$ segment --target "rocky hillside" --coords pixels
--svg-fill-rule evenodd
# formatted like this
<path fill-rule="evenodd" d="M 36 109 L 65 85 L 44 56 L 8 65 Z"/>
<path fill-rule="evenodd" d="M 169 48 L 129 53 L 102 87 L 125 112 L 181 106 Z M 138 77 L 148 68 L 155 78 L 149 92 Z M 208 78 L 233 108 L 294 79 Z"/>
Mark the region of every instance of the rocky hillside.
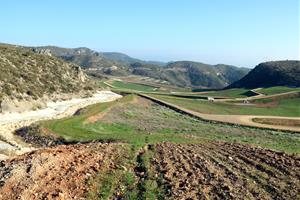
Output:
<path fill-rule="evenodd" d="M 89 83 L 86 76 L 79 66 L 71 63 L 68 63 L 58 58 L 45 55 L 38 54 L 27 48 L 1 44 L 0 47 L 0 103 L 4 98 L 15 99 L 37 99 L 46 95 L 76 93 L 84 89 L 90 89 Z"/>
<path fill-rule="evenodd" d="M 239 68 L 234 66 L 226 65 L 210 65 L 197 62 L 185 61 L 179 61 L 177 62 L 173 62 L 168 64 L 164 67 L 158 67 L 154 65 L 137 63 L 130 66 L 133 68 L 133 74 L 152 77 L 153 78 L 158 78 L 169 82 L 172 84 L 183 87 L 190 87 L 213 88 L 222 88 L 238 80 L 248 73 L 249 69 L 243 68 Z"/>
<path fill-rule="evenodd" d="M 49 46 L 43 47 L 31 47 L 34 51 L 42 54 L 51 55 L 79 65 L 87 69 L 88 74 L 103 74 L 117 76 L 128 75 L 132 74 L 151 77 L 152 78 L 159 79 L 167 81 L 171 84 L 182 87 L 220 88 L 225 87 L 241 78 L 248 73 L 249 70 L 244 68 L 240 68 L 228 65 L 210 65 L 197 62 L 185 61 L 174 62 L 166 64 L 159 62 L 144 61 L 133 58 L 125 54 L 110 52 L 98 52 L 85 48 L 78 48 L 72 49 Z"/>
<path fill-rule="evenodd" d="M 262 63 L 258 65 L 252 70 L 242 79 L 230 85 L 229 88 L 241 87 L 248 88 L 266 87 L 279 86 L 285 86 L 300 87 L 300 61 L 290 61 L 275 61 Z"/>
<path fill-rule="evenodd" d="M 63 48 L 52 46 L 46 46 L 42 47 L 31 47 L 32 50 L 38 53 L 57 57 L 69 62 L 75 63 L 83 68 L 88 69 L 88 71 L 102 73 L 104 74 L 120 76 L 129 74 L 127 64 L 127 62 L 122 62 L 122 60 L 126 58 L 113 60 L 112 57 L 117 58 L 117 54 L 108 53 L 106 54 L 94 51 L 90 49 L 84 47 L 78 48 Z"/>

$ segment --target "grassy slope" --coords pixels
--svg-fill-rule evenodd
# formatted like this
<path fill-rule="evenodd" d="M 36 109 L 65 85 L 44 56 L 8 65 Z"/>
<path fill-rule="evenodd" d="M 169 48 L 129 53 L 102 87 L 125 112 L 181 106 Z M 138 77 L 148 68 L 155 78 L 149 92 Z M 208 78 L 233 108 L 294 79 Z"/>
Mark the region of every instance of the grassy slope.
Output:
<path fill-rule="evenodd" d="M 215 97 L 219 97 L 236 98 L 240 98 L 252 96 L 256 95 L 254 94 L 248 89 L 238 88 L 237 88 L 233 88 L 235 89 L 230 89 L 217 91 L 211 92 L 206 93 L 205 95 Z"/>
<path fill-rule="evenodd" d="M 295 88 L 280 86 L 275 87 L 263 88 L 257 91 L 259 92 L 266 95 L 270 95 L 282 93 L 296 91 L 300 91 L 300 88 Z"/>
<path fill-rule="evenodd" d="M 159 95 L 152 94 L 151 96 L 155 97 L 168 102 L 181 106 L 188 109 L 203 113 L 212 114 L 231 114 L 254 115 L 265 115 L 284 116 L 299 117 L 300 115 L 299 111 L 300 103 L 300 98 L 283 99 L 278 101 L 278 105 L 268 107 L 256 106 L 248 106 L 234 105 L 230 103 L 214 102 L 214 103 L 202 100 L 191 99 L 175 97 Z"/>
<path fill-rule="evenodd" d="M 110 84 L 117 88 L 122 89 L 133 90 L 147 92 L 152 92 L 156 90 L 156 88 L 154 87 L 143 85 L 135 83 L 131 83 L 125 82 L 127 83 L 120 81 L 114 81 Z"/>
<path fill-rule="evenodd" d="M 299 144 L 300 138 L 298 134 L 287 133 L 283 132 L 242 127 L 210 123 L 194 119 L 153 103 L 147 103 L 134 95 L 130 95 L 114 102 L 102 103 L 90 106 L 84 109 L 79 115 L 63 119 L 44 122 L 41 125 L 48 129 L 69 140 L 81 141 L 100 140 L 114 140 L 126 142 L 130 144 L 131 148 L 127 150 L 127 155 L 120 157 L 117 163 L 121 167 L 107 173 L 100 173 L 94 178 L 89 181 L 89 185 L 93 186 L 91 191 L 89 191 L 88 199 L 105 199 L 110 197 L 117 192 L 125 199 L 162 199 L 165 189 L 158 185 L 160 178 L 156 176 L 150 164 L 151 160 L 154 156 L 151 151 L 147 151 L 143 154 L 137 153 L 147 144 L 153 144 L 164 141 L 180 143 L 200 143 L 208 141 L 226 141 L 250 144 L 287 152 L 300 154 Z M 145 172 L 147 178 L 141 179 L 137 179 L 135 172 L 130 170 L 124 170 L 124 166 L 126 169 L 138 169 Z M 102 114 L 102 119 L 92 123 L 87 123 L 88 118 L 99 115 Z"/>
<path fill-rule="evenodd" d="M 104 103 L 91 106 L 87 108 L 83 114 L 73 117 L 45 122 L 41 125 L 69 140 L 81 141 L 100 140 L 114 140 L 127 142 L 136 147 L 140 147 L 148 143 L 155 143 L 165 141 L 192 143 L 196 143 L 211 140 L 232 141 L 236 142 L 252 144 L 273 149 L 300 153 L 299 144 L 299 135 L 288 133 L 250 128 L 238 127 L 222 124 L 217 124 L 200 121 L 180 114 L 166 108 L 157 105 L 145 106 L 138 104 L 136 105 L 131 103 L 135 97 L 131 95 L 123 98 L 117 102 Z M 106 116 L 108 121 L 100 120 L 94 123 L 86 123 L 85 120 L 89 117 L 105 111 L 113 116 Z M 113 115 L 116 111 L 120 111 L 117 115 Z"/>
<path fill-rule="evenodd" d="M 130 90 L 130 91 L 150 93 L 163 94 L 168 94 L 172 95 L 171 91 L 172 92 L 176 92 L 176 95 L 190 96 L 193 97 L 204 97 L 208 96 L 215 97 L 236 98 L 248 97 L 251 96 L 256 95 L 247 89 L 235 89 L 237 88 L 232 89 L 216 91 L 209 92 L 201 94 L 196 93 L 202 90 L 202 92 L 209 91 L 208 89 L 202 89 L 204 90 L 197 89 L 193 92 L 194 91 L 190 88 L 183 88 L 156 90 L 156 88 L 152 86 L 149 85 L 149 86 L 136 83 L 131 83 L 120 81 L 114 81 L 110 84 L 113 85 L 117 89 L 121 91 L 126 91 Z M 99 83 L 103 85 L 103 82 Z"/>

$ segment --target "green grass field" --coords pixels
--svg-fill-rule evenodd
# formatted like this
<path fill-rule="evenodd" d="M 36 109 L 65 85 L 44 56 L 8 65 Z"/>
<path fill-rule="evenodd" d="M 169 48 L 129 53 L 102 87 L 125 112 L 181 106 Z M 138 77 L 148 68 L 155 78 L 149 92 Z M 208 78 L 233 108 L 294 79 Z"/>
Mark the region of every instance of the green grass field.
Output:
<path fill-rule="evenodd" d="M 139 91 L 142 92 L 152 92 L 157 90 L 157 88 L 153 87 L 140 84 L 136 83 L 132 83 L 120 81 L 114 81 L 110 84 L 113 86 L 118 89 Z"/>
<path fill-rule="evenodd" d="M 211 123 L 197 120 L 188 116 L 183 115 L 139 97 L 133 95 L 129 95 L 115 102 L 103 103 L 90 106 L 83 110 L 80 115 L 62 119 L 43 122 L 39 125 L 70 141 L 89 141 L 93 140 L 112 141 L 119 141 L 129 143 L 136 149 L 141 147 L 148 143 L 153 144 L 164 141 L 180 143 L 199 143 L 207 141 L 227 141 L 251 144 L 292 153 L 300 153 L 299 145 L 300 139 L 299 135 L 295 134 L 275 131 L 241 127 L 222 124 Z M 100 112 L 102 117 L 99 120 L 92 122 L 87 121 L 90 117 L 99 115 Z"/>
<path fill-rule="evenodd" d="M 246 97 L 255 96 L 256 94 L 252 92 L 248 89 L 239 88 L 235 88 L 233 89 L 229 89 L 217 91 L 209 92 L 205 94 L 206 96 L 217 97 L 235 98 L 241 98 Z"/>
<path fill-rule="evenodd" d="M 276 86 L 278 87 L 263 88 L 257 91 L 259 92 L 266 95 L 270 95 L 282 93 L 296 91 L 300 91 L 300 88 L 295 88 L 280 86 Z"/>
<path fill-rule="evenodd" d="M 202 113 L 211 114 L 230 114 L 253 115 L 268 115 L 281 116 L 300 117 L 300 113 L 299 109 L 300 105 L 300 97 L 293 98 L 287 99 L 282 99 L 274 102 L 274 104 L 270 104 L 270 101 L 266 104 L 261 103 L 256 105 L 235 105 L 234 103 L 224 102 L 209 102 L 205 100 L 191 99 L 161 95 L 150 94 L 150 96 L 169 102 L 188 109 Z"/>
<path fill-rule="evenodd" d="M 100 88 L 109 88 L 109 87 L 106 83 L 105 85 L 105 81 L 99 81 L 98 84 Z"/>

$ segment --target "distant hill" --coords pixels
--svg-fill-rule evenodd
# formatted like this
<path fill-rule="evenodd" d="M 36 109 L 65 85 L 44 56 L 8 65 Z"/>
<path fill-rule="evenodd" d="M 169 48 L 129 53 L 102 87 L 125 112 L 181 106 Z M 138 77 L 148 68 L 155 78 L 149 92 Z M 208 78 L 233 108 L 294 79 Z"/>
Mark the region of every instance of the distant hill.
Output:
<path fill-rule="evenodd" d="M 234 66 L 221 64 L 217 65 L 212 65 L 189 61 L 180 61 L 176 62 L 169 63 L 164 67 L 157 67 L 156 65 L 136 63 L 131 65 L 133 69 L 133 74 L 152 77 L 153 78 L 158 78 L 167 81 L 172 84 L 183 87 L 188 87 L 211 88 L 222 88 L 238 80 L 248 73 L 250 69 L 244 68 L 239 68 Z"/>
<path fill-rule="evenodd" d="M 103 52 L 102 55 L 106 58 L 116 62 L 120 62 L 124 64 L 128 65 L 132 63 L 138 62 L 142 62 L 144 61 L 134 58 L 133 58 L 125 54 L 116 52 Z"/>
<path fill-rule="evenodd" d="M 43 54 L 54 56 L 62 59 L 66 61 L 75 63 L 75 64 L 79 65 L 83 68 L 92 70 L 96 70 L 100 73 L 119 76 L 128 75 L 128 70 L 127 63 L 124 63 L 107 58 L 103 53 L 100 53 L 84 47 L 76 48 L 64 48 L 53 46 L 44 46 L 42 47 L 31 47 L 32 50 L 38 53 Z M 108 53 L 109 57 L 117 57 L 117 55 L 113 53 Z"/>
<path fill-rule="evenodd" d="M 53 46 L 43 46 L 41 47 L 31 47 L 35 52 L 43 54 L 50 55 L 64 59 L 65 61 L 72 62 L 84 68 L 94 71 L 96 70 L 99 73 L 118 76 L 122 76 L 131 74 L 129 66 L 130 64 L 138 62 L 143 63 L 153 63 L 162 66 L 166 63 L 151 61 L 144 61 L 134 58 L 122 53 L 114 52 L 98 52 L 85 47 L 75 48 L 64 48 Z"/>
<path fill-rule="evenodd" d="M 129 65 L 137 62 L 147 64 L 152 64 L 160 66 L 165 66 L 166 64 L 167 63 L 156 61 L 146 61 L 134 58 L 131 57 L 125 54 L 116 52 L 102 52 L 102 55 L 106 58 L 116 62 L 119 62 L 126 65 Z"/>
<path fill-rule="evenodd" d="M 68 63 L 55 57 L 52 57 L 35 53 L 27 48 L 1 44 L 0 47 L 0 105 L 3 98 L 18 99 L 28 99 L 26 98 L 36 99 L 48 95 L 66 93 L 64 94 L 78 92 L 88 87 L 88 83 L 87 78 L 79 66 L 72 63 Z"/>
<path fill-rule="evenodd" d="M 187 61 L 179 61 L 166 64 L 166 63 L 151 61 L 143 61 L 129 56 L 125 54 L 113 52 L 98 52 L 85 48 L 76 48 L 72 49 L 49 46 L 43 47 L 32 47 L 33 50 L 39 53 L 58 57 L 70 62 L 72 62 L 86 68 L 89 74 L 103 74 L 117 76 L 126 76 L 131 74 L 145 76 L 166 81 L 173 85 L 184 87 L 215 88 L 223 88 L 240 79 L 248 73 L 249 69 L 236 67 L 229 65 L 210 65 L 197 62 Z"/>
<path fill-rule="evenodd" d="M 236 88 L 240 87 L 247 88 L 268 87 L 277 86 L 285 86 L 300 87 L 300 61 L 291 61 L 285 60 L 287 61 L 274 61 L 262 63 L 259 64 L 244 77 L 240 80 L 237 81 L 229 86 L 228 88 Z"/>

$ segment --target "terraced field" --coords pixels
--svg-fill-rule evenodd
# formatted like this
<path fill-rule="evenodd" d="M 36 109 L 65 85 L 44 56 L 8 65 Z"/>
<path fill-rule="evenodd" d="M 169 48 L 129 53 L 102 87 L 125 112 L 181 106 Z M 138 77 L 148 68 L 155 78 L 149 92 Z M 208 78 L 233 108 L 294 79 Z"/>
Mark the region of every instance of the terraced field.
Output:
<path fill-rule="evenodd" d="M 129 143 L 134 145 L 138 148 L 148 143 L 155 143 L 163 141 L 193 143 L 205 140 L 213 141 L 218 140 L 243 143 L 248 143 L 277 150 L 286 151 L 292 153 L 300 153 L 299 143 L 300 141 L 300 135 L 287 132 L 276 131 L 242 127 L 203 121 L 181 114 L 170 109 L 159 105 L 149 100 L 133 95 L 128 95 L 114 102 L 103 103 L 90 106 L 79 111 L 75 116 L 67 118 L 42 122 L 37 124 L 26 130 L 28 134 L 21 133 L 25 140 L 29 142 L 37 135 L 44 137 L 50 137 L 55 136 L 68 142 L 72 142 L 76 141 L 85 142 L 93 140 L 104 141 L 118 141 Z M 40 145 L 42 139 L 34 141 Z"/>
<path fill-rule="evenodd" d="M 287 87 L 281 86 L 277 86 L 275 87 L 263 88 L 258 90 L 258 92 L 259 92 L 266 95 L 271 95 L 283 93 L 295 91 L 300 91 L 300 90 L 299 86 L 298 88 Z"/>
<path fill-rule="evenodd" d="M 229 89 L 217 91 L 209 92 L 205 93 L 205 95 L 214 97 L 218 97 L 235 98 L 240 98 L 254 96 L 257 94 L 253 92 L 252 93 L 250 89 L 239 88 L 235 88 L 233 89 Z"/>
<path fill-rule="evenodd" d="M 144 98 L 134 95 L 129 95 L 113 102 L 96 104 L 77 111 L 74 116 L 62 119 L 41 122 L 20 130 L 19 135 L 26 141 L 38 147 L 47 147 L 0 163 L 0 199 L 81 199 L 234 199 L 300 199 L 300 135 L 296 133 L 257 129 L 215 123 L 198 120 L 157 104 Z M 85 144 L 73 144 L 79 142 Z"/>
<path fill-rule="evenodd" d="M 114 81 L 110 84 L 115 88 L 119 89 L 132 90 L 143 92 L 152 92 L 157 90 L 157 88 L 155 87 L 144 85 L 136 83 L 125 82 L 121 81 Z"/>
<path fill-rule="evenodd" d="M 205 100 L 177 97 L 162 95 L 154 94 L 149 95 L 159 99 L 194 111 L 207 114 L 219 114 L 242 115 L 260 115 L 279 116 L 300 117 L 300 113 L 299 109 L 300 105 L 300 99 L 299 95 L 297 96 L 279 99 L 261 99 L 252 101 L 248 104 L 233 102 L 209 102 Z"/>

